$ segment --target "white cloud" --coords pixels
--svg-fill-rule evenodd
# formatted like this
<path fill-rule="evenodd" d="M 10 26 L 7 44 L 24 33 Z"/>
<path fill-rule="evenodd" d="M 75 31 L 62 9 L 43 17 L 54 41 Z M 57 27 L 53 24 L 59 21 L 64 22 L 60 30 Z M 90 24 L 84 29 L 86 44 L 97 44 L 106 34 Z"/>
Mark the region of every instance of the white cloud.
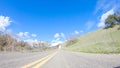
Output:
<path fill-rule="evenodd" d="M 36 39 L 35 40 L 31 39 L 30 39 L 23 40 L 29 44 L 31 45 L 29 46 L 33 46 L 33 43 L 38 44 L 40 43 L 40 41 Z"/>
<path fill-rule="evenodd" d="M 61 33 L 61 37 L 65 39 L 65 34 L 63 33 Z"/>
<path fill-rule="evenodd" d="M 60 38 L 57 38 L 57 39 L 50 41 L 53 43 L 58 42 L 56 41 L 60 41 Z"/>
<path fill-rule="evenodd" d="M 60 38 L 66 39 L 65 38 L 65 34 L 63 33 L 56 33 L 54 36 L 55 39 Z"/>
<path fill-rule="evenodd" d="M 10 17 L 6 17 L 8 16 L 4 17 L 6 16 L 0 16 L 0 31 L 4 31 L 5 30 L 7 26 L 9 26 L 12 21 L 10 21 Z"/>
<path fill-rule="evenodd" d="M 56 46 L 64 42 L 60 41 L 58 41 L 53 43 L 52 42 L 51 46 Z"/>
<path fill-rule="evenodd" d="M 28 39 L 23 41 L 27 42 L 30 46 L 33 46 L 33 41 L 35 40 L 31 39 Z"/>
<path fill-rule="evenodd" d="M 120 0 L 98 0 L 96 6 L 95 13 L 97 13 L 99 11 L 107 11 L 113 8 L 114 8 L 115 11 L 119 9 L 120 9 Z"/>
<path fill-rule="evenodd" d="M 16 34 L 19 38 L 24 38 L 22 39 L 26 38 L 30 38 L 38 36 L 35 34 L 31 34 L 28 32 L 18 32 L 20 33 Z"/>
<path fill-rule="evenodd" d="M 79 34 L 79 31 L 75 30 L 74 32 L 75 34 Z"/>
<path fill-rule="evenodd" d="M 109 15 L 110 15 L 114 14 L 114 10 L 112 9 L 103 14 L 102 15 L 100 19 L 100 21 L 97 26 L 100 27 L 105 27 L 105 21 Z"/>
<path fill-rule="evenodd" d="M 34 37 L 38 36 L 35 34 L 30 35 L 33 37 Z"/>
<path fill-rule="evenodd" d="M 51 46 L 55 46 L 64 42 L 62 41 L 65 40 L 65 34 L 63 33 L 56 33 L 54 36 L 55 40 L 52 40 L 51 42 Z"/>
<path fill-rule="evenodd" d="M 57 33 L 54 35 L 54 38 L 57 38 L 61 36 L 59 35 L 61 34 Z"/>
<path fill-rule="evenodd" d="M 22 32 L 20 32 L 16 35 L 21 38 L 22 37 L 24 36 L 24 33 Z"/>
<path fill-rule="evenodd" d="M 25 37 L 29 37 L 29 32 L 20 32 L 16 35 L 21 38 Z"/>
<path fill-rule="evenodd" d="M 56 46 L 62 43 L 63 43 L 60 38 L 58 38 L 56 39 L 51 41 L 51 46 Z"/>
<path fill-rule="evenodd" d="M 24 36 L 27 37 L 29 37 L 29 32 L 24 32 Z"/>

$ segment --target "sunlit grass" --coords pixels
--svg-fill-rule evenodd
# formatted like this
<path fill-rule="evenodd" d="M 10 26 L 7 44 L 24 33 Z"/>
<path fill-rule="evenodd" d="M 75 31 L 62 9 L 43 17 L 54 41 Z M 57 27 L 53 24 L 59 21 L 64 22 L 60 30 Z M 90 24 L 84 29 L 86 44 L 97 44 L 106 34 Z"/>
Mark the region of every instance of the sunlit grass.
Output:
<path fill-rule="evenodd" d="M 83 36 L 78 37 L 78 41 L 75 43 L 69 46 L 68 44 L 67 47 L 63 48 L 67 50 L 82 52 L 93 53 L 106 53 L 104 54 L 113 53 L 120 53 L 120 30 L 117 30 L 116 26 L 115 28 L 105 29 L 100 29 L 93 32 L 87 34 Z"/>

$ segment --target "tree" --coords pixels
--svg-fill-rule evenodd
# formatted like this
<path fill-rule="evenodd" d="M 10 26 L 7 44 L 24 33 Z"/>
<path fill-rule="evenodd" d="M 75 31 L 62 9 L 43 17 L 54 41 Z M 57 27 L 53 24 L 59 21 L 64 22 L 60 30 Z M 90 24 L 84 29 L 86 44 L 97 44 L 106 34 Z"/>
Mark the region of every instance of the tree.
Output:
<path fill-rule="evenodd" d="M 116 22 L 115 24 L 116 18 L 115 20 L 115 15 L 109 15 L 107 19 L 105 21 L 105 26 L 106 24 L 105 28 L 108 29 L 106 28 L 111 28 L 115 26 Z"/>
<path fill-rule="evenodd" d="M 114 27 L 116 25 L 120 25 L 120 11 L 115 14 L 107 16 L 109 17 L 105 20 L 105 29 Z"/>
<path fill-rule="evenodd" d="M 120 25 L 120 10 L 115 16 L 116 23 L 119 25 Z"/>

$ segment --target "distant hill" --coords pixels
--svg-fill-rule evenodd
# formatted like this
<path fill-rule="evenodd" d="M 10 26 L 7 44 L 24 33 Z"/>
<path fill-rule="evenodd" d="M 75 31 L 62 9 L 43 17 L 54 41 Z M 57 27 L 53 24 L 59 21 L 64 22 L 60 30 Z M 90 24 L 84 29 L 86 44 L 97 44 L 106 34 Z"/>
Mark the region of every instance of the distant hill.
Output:
<path fill-rule="evenodd" d="M 66 47 L 64 49 L 75 51 L 83 52 L 94 53 L 120 53 L 120 30 L 118 30 L 119 26 L 115 26 L 114 28 L 104 29 L 99 29 L 92 32 L 90 32 L 87 34 L 79 37 L 75 39 L 72 39 L 72 42 L 71 40 L 66 42 Z"/>

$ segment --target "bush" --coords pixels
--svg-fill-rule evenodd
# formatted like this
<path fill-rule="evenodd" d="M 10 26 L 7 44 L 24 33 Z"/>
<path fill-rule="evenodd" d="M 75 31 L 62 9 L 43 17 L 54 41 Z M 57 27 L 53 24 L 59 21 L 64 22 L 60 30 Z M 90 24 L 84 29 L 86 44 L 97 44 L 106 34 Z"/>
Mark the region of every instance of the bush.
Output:
<path fill-rule="evenodd" d="M 71 39 L 66 42 L 67 43 L 66 46 L 70 46 L 78 42 L 78 39 L 74 38 L 76 39 Z"/>

